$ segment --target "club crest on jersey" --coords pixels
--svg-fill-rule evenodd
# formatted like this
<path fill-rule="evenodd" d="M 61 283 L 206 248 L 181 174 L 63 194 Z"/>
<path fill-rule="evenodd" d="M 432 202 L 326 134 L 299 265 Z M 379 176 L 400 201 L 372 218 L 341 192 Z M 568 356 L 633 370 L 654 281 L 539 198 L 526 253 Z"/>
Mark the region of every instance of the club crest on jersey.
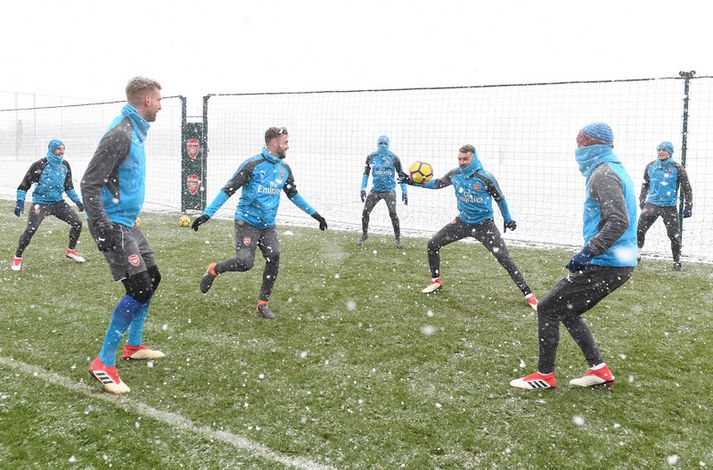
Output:
<path fill-rule="evenodd" d="M 196 159 L 196 158 L 200 152 L 200 142 L 198 138 L 192 138 L 187 140 L 186 144 L 187 148 L 187 152 L 188 156 L 192 159 Z"/>
<path fill-rule="evenodd" d="M 477 182 L 474 184 L 474 188 L 476 191 L 480 190 L 481 186 L 479 182 Z"/>
<path fill-rule="evenodd" d="M 252 244 L 252 240 L 251 237 L 247 236 L 244 236 L 242 240 L 244 246 L 249 246 Z"/>
<path fill-rule="evenodd" d="M 669 168 L 668 171 L 668 173 L 673 173 L 673 168 Z"/>
<path fill-rule="evenodd" d="M 140 263 L 140 257 L 136 254 L 130 254 L 128 258 L 128 262 L 135 267 L 137 267 Z"/>
<path fill-rule="evenodd" d="M 280 179 L 282 180 L 284 177 L 284 171 L 282 170 L 279 171 Z"/>

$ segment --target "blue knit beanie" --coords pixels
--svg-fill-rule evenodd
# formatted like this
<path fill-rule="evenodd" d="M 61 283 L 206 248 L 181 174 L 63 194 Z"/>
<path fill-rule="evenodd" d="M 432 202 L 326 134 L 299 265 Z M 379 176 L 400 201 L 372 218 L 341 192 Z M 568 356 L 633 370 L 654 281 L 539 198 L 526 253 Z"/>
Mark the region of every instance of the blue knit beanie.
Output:
<path fill-rule="evenodd" d="M 613 133 L 609 125 L 605 123 L 601 122 L 595 122 L 584 126 L 581 130 L 581 132 L 590 138 L 602 144 L 613 146 L 613 142 L 614 138 Z"/>
<path fill-rule="evenodd" d="M 668 152 L 670 156 L 672 156 L 674 152 L 673 144 L 672 143 L 668 141 L 664 141 L 657 146 L 657 150 L 662 149 Z"/>
<path fill-rule="evenodd" d="M 377 141 L 377 145 L 384 145 L 388 147 L 390 142 L 389 137 L 385 135 L 380 135 L 382 136 L 379 136 Z"/>

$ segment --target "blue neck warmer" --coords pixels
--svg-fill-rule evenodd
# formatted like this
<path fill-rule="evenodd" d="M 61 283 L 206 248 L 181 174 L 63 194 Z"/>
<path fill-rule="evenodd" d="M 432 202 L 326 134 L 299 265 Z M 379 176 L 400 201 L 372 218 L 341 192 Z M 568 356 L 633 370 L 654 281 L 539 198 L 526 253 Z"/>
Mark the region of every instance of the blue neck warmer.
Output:
<path fill-rule="evenodd" d="M 593 145 L 585 147 L 577 148 L 575 152 L 575 157 L 578 164 L 580 172 L 584 175 L 587 181 L 596 167 L 603 163 L 611 162 L 622 164 L 614 154 L 612 147 L 605 145 Z"/>
<path fill-rule="evenodd" d="M 473 160 L 468 166 L 464 168 L 458 167 L 458 171 L 467 176 L 471 175 L 477 171 L 483 169 L 483 166 L 479 159 L 477 155 L 477 150 L 473 156 Z"/>
<path fill-rule="evenodd" d="M 139 113 L 131 104 L 127 104 L 121 109 L 121 114 L 129 118 L 133 125 L 135 131 L 141 141 L 145 140 L 150 125 Z"/>
<path fill-rule="evenodd" d="M 667 169 L 675 164 L 672 157 L 670 157 L 664 160 L 657 159 L 656 164 L 658 166 L 663 169 Z"/>
<path fill-rule="evenodd" d="M 272 163 L 278 163 L 278 162 L 283 159 L 270 153 L 268 149 L 266 147 L 262 147 L 262 154 L 266 159 Z"/>
<path fill-rule="evenodd" d="M 388 144 L 378 144 L 376 152 L 380 155 L 386 155 L 389 153 L 390 153 Z"/>
<path fill-rule="evenodd" d="M 46 157 L 49 163 L 54 166 L 59 166 L 63 160 L 63 156 L 55 155 L 54 153 L 57 148 L 58 147 L 65 144 L 61 140 L 57 139 L 52 139 L 49 143 L 47 152 Z"/>

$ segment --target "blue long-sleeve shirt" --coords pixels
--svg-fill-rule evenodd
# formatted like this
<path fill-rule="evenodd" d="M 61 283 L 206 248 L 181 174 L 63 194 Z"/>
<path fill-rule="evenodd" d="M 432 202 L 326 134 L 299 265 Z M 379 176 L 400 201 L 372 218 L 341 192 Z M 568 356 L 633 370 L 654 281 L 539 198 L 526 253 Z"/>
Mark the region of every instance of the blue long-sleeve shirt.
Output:
<path fill-rule="evenodd" d="M 262 152 L 244 161 L 202 214 L 212 217 L 217 211 L 238 189 L 242 188 L 241 196 L 237 205 L 234 218 L 259 228 L 268 228 L 274 226 L 276 216 L 280 202 L 280 197 L 282 190 L 294 204 L 309 215 L 315 214 L 316 210 L 311 207 L 297 191 L 291 168 L 284 161 L 270 153 L 264 146 Z"/>
<path fill-rule="evenodd" d="M 71 168 L 68 162 L 61 157 L 48 153 L 45 157 L 35 162 L 31 165 L 17 189 L 17 200 L 25 201 L 27 192 L 33 184 L 36 184 L 32 194 L 32 202 L 42 204 L 53 204 L 63 200 L 63 193 L 66 193 L 73 202 L 77 203 L 81 203 L 81 199 L 74 189 L 72 178 Z"/>
<path fill-rule="evenodd" d="M 373 190 L 376 192 L 389 192 L 394 190 L 396 185 L 395 180 L 396 175 L 403 172 L 400 160 L 398 156 L 386 148 L 381 148 L 367 156 L 364 172 L 362 177 L 361 190 L 365 191 L 367 187 L 369 175 L 371 172 L 373 180 Z M 401 184 L 401 189 L 403 194 L 407 194 L 407 185 Z"/>
<path fill-rule="evenodd" d="M 658 206 L 668 207 L 677 205 L 677 197 L 679 188 L 681 188 L 683 195 L 685 208 L 692 209 L 692 189 L 685 168 L 671 158 L 662 161 L 658 159 L 649 163 L 646 167 L 644 173 L 644 181 L 641 188 L 641 192 L 639 197 L 640 203 L 646 203 Z"/>
<path fill-rule="evenodd" d="M 472 162 L 465 168 L 455 168 L 442 177 L 418 186 L 430 189 L 438 189 L 453 185 L 457 201 L 457 207 L 459 211 L 459 218 L 464 222 L 471 224 L 477 224 L 493 217 L 492 201 L 495 200 L 506 223 L 512 220 L 506 200 L 494 176 L 483 169 L 483 166 L 475 153 Z"/>

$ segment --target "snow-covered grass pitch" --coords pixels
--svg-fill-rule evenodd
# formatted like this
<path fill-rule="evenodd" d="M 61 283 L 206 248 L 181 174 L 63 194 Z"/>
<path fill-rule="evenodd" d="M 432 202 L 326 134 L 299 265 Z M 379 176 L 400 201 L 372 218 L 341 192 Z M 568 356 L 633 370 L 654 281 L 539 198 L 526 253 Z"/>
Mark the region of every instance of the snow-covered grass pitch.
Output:
<path fill-rule="evenodd" d="M 585 315 L 617 380 L 613 390 L 575 390 L 567 381 L 585 372 L 585 359 L 563 328 L 557 364 L 558 390 L 529 392 L 509 388 L 508 382 L 537 368 L 536 317 L 505 272 L 480 244 L 456 243 L 442 249 L 444 292 L 428 297 L 419 292 L 429 279 L 424 239 L 406 239 L 404 250 L 395 250 L 392 237 L 373 235 L 362 249 L 355 244 L 358 234 L 288 226 L 279 227 L 282 246 L 281 269 L 270 305 L 279 316 L 272 322 L 254 316 L 263 264 L 259 254 L 253 271 L 220 276 L 207 296 L 197 286 L 207 264 L 233 254 L 232 221 L 212 220 L 197 233 L 177 225 L 177 215 L 142 214 L 142 228 L 155 251 L 163 277 L 145 328 L 145 342 L 166 352 L 167 358 L 150 363 L 119 363 L 120 374 L 133 390 L 126 397 L 109 397 L 88 381 L 86 368 L 98 351 L 112 310 L 124 289 L 110 279 L 107 266 L 85 230 L 78 251 L 89 259 L 83 266 L 63 259 L 68 227 L 52 218 L 45 221 L 26 252 L 23 272 L 11 272 L 9 264 L 26 221 L 11 215 L 12 202 L 0 201 L 0 467 L 85 468 L 283 468 L 437 468 L 560 468 L 587 467 L 662 468 L 673 462 L 687 468 L 713 466 L 713 412 L 710 397 L 713 368 L 710 352 L 713 343 L 711 290 L 713 266 L 687 263 L 683 273 L 671 271 L 669 261 L 645 260 L 630 282 Z M 571 253 L 560 250 L 509 249 L 540 298 L 565 273 L 564 266 Z"/>

